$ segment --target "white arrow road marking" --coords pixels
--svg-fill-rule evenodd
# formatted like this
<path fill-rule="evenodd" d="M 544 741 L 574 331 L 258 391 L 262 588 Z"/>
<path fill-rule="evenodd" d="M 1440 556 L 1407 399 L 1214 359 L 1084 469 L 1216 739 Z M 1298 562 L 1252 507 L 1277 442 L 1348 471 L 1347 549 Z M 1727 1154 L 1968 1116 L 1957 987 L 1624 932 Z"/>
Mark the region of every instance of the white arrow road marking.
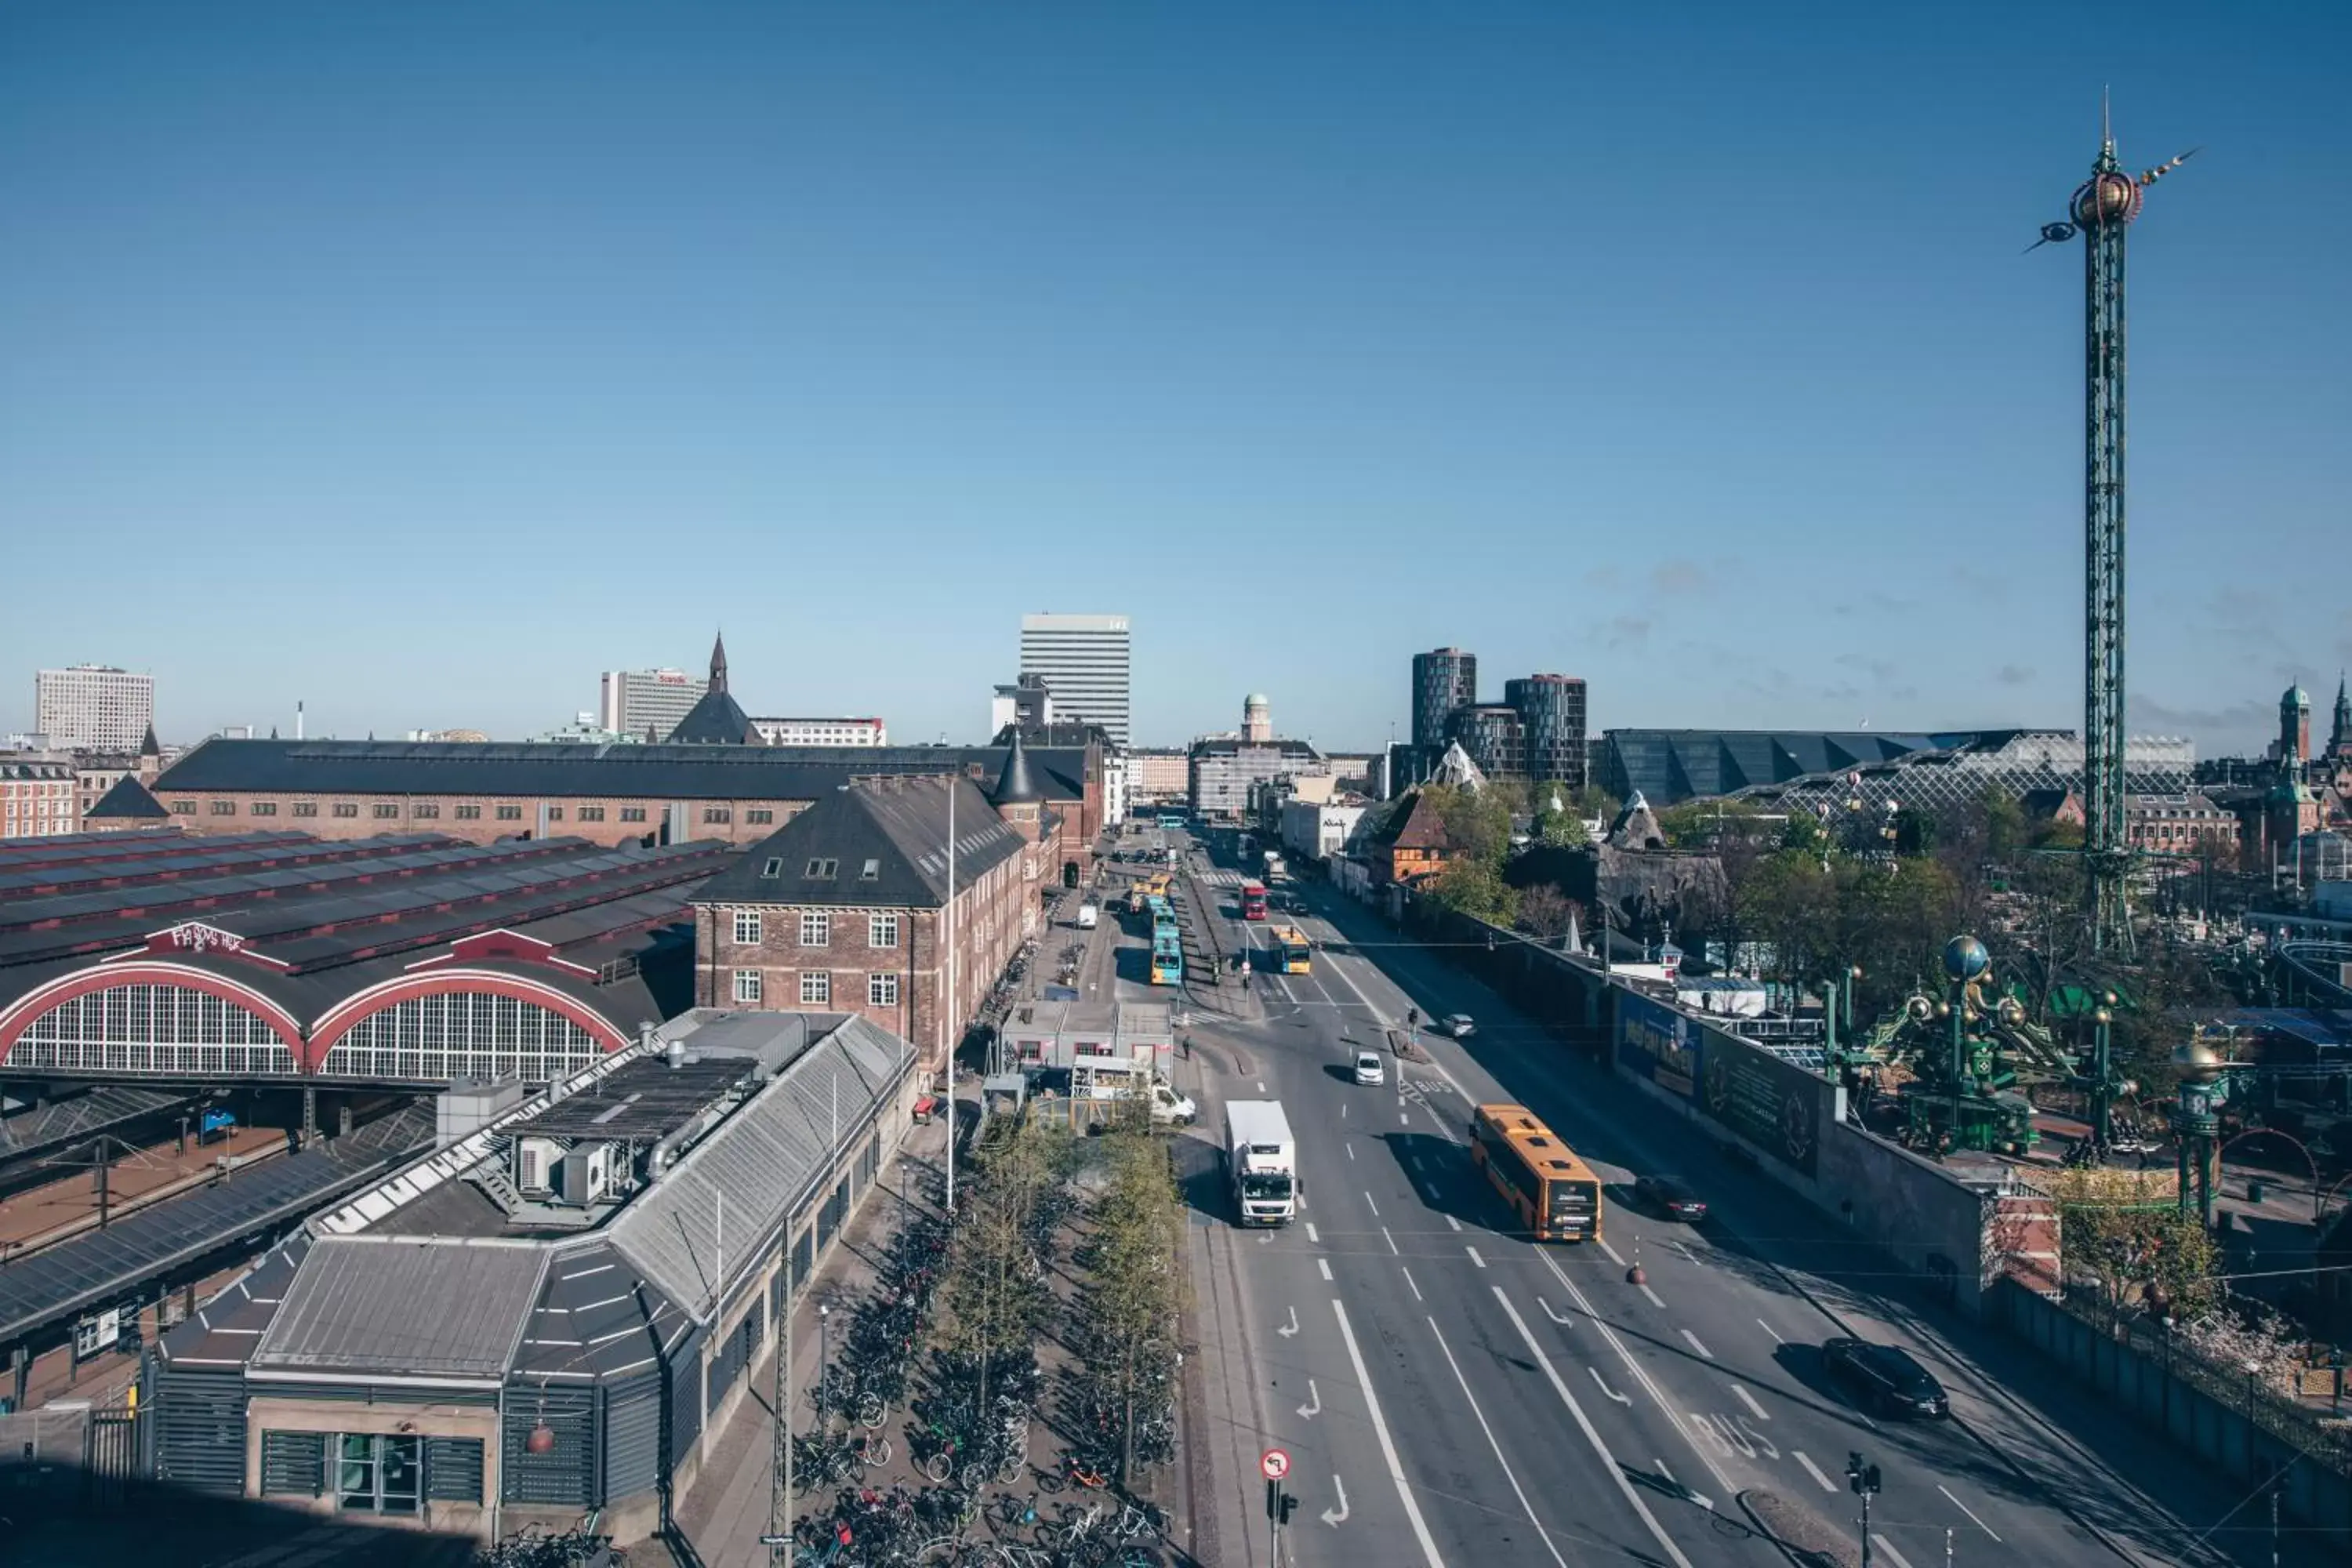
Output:
<path fill-rule="evenodd" d="M 1303 1418 L 1311 1418 L 1320 1414 L 1322 1409 L 1318 1388 L 1314 1380 L 1310 1378 L 1308 1382 L 1310 1399 L 1309 1404 L 1299 1406 L 1297 1413 Z"/>
<path fill-rule="evenodd" d="M 1372 1384 L 1342 1302 L 1336 1299 L 1331 1301 L 1349 1356 L 1366 1402 L 1391 1479 L 1429 1568 L 1444 1568 L 1443 1561 L 1405 1477 L 1399 1454 L 1387 1426 Z M 1673 1553 L 1682 1568 L 1691 1568 L 1686 1560 L 1676 1552 Z M 1630 1485 L 1621 1480 L 1630 1496 Z"/>
<path fill-rule="evenodd" d="M 1602 1378 L 1597 1368 L 1588 1367 L 1589 1373 L 1604 1395 L 1614 1402 L 1630 1407 L 1630 1397 L 1611 1388 Z"/>
<path fill-rule="evenodd" d="M 1690 1561 L 1665 1531 L 1625 1475 L 1621 1467 L 1503 1289 L 1494 1286 L 1493 1292 L 1533 1355 L 1621 1492 L 1649 1530 L 1668 1562 L 1679 1568 L 1693 1568 Z"/>
<path fill-rule="evenodd" d="M 1343 1481 L 1336 1473 L 1331 1479 L 1339 1500 L 1338 1510 L 1326 1509 L 1319 1516 L 1323 1523 L 1335 1528 L 1348 1519 L 1349 1510 Z"/>
<path fill-rule="evenodd" d="M 1769 1421 L 1772 1418 L 1760 1405 L 1742 1384 L 1733 1383 L 1732 1388 L 1735 1394 L 1759 1421 Z"/>
<path fill-rule="evenodd" d="M 1564 1326 L 1574 1326 L 1574 1317 L 1564 1317 L 1549 1306 L 1548 1301 L 1542 1298 L 1538 1297 L 1538 1304 L 1552 1321 Z"/>
<path fill-rule="evenodd" d="M 1277 1328 L 1277 1333 L 1285 1337 L 1294 1337 L 1301 1331 L 1296 1310 L 1295 1305 L 1289 1309 L 1289 1321 L 1286 1326 Z"/>
<path fill-rule="evenodd" d="M 1838 1489 L 1834 1484 L 1804 1452 L 1792 1450 L 1792 1456 L 1814 1480 L 1825 1490 L 1833 1492 Z"/>

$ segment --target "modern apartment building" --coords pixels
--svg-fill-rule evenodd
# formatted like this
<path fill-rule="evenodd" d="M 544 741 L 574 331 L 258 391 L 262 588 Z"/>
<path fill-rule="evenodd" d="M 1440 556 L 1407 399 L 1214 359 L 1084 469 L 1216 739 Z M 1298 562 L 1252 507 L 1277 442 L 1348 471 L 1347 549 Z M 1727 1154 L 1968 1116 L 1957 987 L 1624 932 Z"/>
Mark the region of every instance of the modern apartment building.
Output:
<path fill-rule="evenodd" d="M 1454 710 L 1476 702 L 1476 656 L 1455 647 L 1445 647 L 1412 656 L 1412 744 L 1424 750 L 1442 750 L 1448 739 L 1448 723 Z"/>
<path fill-rule="evenodd" d="M 886 722 L 878 718 L 765 718 L 753 716 L 749 722 L 767 744 L 773 746 L 824 746 L 879 747 L 888 745 Z"/>
<path fill-rule="evenodd" d="M 136 753 L 153 720 L 153 678 L 109 666 L 83 665 L 36 672 L 36 728 L 58 750 Z"/>
<path fill-rule="evenodd" d="M 1587 691 L 1583 679 L 1555 674 L 1538 674 L 1506 680 L 1505 703 L 1518 717 L 1524 773 L 1533 781 L 1559 783 L 1579 789 L 1588 782 Z"/>
<path fill-rule="evenodd" d="M 705 692 L 705 683 L 675 668 L 605 671 L 601 679 L 599 720 L 601 729 L 645 737 L 650 728 L 656 739 L 665 742 Z"/>
<path fill-rule="evenodd" d="M 1056 721 L 1098 725 L 1120 749 L 1131 744 L 1131 650 L 1129 616 L 1122 615 L 1033 614 L 1022 617 L 1019 674 L 1040 678 L 1051 691 Z"/>

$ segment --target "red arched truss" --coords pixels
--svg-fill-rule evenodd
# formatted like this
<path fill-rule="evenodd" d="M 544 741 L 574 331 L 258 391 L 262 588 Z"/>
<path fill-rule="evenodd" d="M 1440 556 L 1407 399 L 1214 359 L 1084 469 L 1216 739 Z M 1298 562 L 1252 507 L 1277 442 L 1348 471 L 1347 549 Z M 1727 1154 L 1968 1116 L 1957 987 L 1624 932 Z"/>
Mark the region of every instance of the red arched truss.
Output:
<path fill-rule="evenodd" d="M 410 973 L 355 994 L 324 1014 L 311 1026 L 310 1041 L 299 1053 L 305 1073 L 320 1072 L 331 1049 L 364 1019 L 408 1000 L 435 995 L 483 994 L 507 997 L 553 1012 L 585 1031 L 606 1051 L 619 1050 L 631 1043 L 631 1037 L 591 1006 L 560 988 L 512 973 L 460 968 L 438 968 Z"/>
<path fill-rule="evenodd" d="M 57 978 L 0 1010 L 0 1064 L 5 1061 L 33 1022 L 68 1002 L 124 985 L 148 984 L 195 991 L 257 1016 L 300 1064 L 304 1056 L 300 1025 L 280 1005 L 257 991 L 212 972 L 173 963 L 142 960 L 96 965 Z"/>

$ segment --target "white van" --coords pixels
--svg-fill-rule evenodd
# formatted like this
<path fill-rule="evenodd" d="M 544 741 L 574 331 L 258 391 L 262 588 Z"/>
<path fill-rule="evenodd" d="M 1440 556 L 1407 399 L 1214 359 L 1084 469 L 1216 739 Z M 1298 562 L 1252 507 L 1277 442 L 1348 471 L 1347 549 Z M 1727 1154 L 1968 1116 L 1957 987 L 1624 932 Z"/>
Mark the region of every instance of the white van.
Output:
<path fill-rule="evenodd" d="M 1098 922 L 1098 907 L 1090 901 L 1081 903 L 1077 910 L 1076 918 L 1077 928 L 1084 930 L 1097 929 Z"/>

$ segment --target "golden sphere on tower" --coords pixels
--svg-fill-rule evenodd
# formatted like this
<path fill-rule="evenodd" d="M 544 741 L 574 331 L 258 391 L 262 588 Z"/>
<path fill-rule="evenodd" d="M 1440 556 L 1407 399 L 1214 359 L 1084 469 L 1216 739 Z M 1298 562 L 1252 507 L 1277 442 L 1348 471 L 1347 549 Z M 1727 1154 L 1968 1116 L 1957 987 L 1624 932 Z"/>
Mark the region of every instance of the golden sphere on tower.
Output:
<path fill-rule="evenodd" d="M 2085 228 L 2130 222 L 2137 214 L 2143 198 L 2140 187 L 2129 175 L 2117 172 L 2097 174 L 2076 191 L 2070 208 L 2075 223 Z"/>

